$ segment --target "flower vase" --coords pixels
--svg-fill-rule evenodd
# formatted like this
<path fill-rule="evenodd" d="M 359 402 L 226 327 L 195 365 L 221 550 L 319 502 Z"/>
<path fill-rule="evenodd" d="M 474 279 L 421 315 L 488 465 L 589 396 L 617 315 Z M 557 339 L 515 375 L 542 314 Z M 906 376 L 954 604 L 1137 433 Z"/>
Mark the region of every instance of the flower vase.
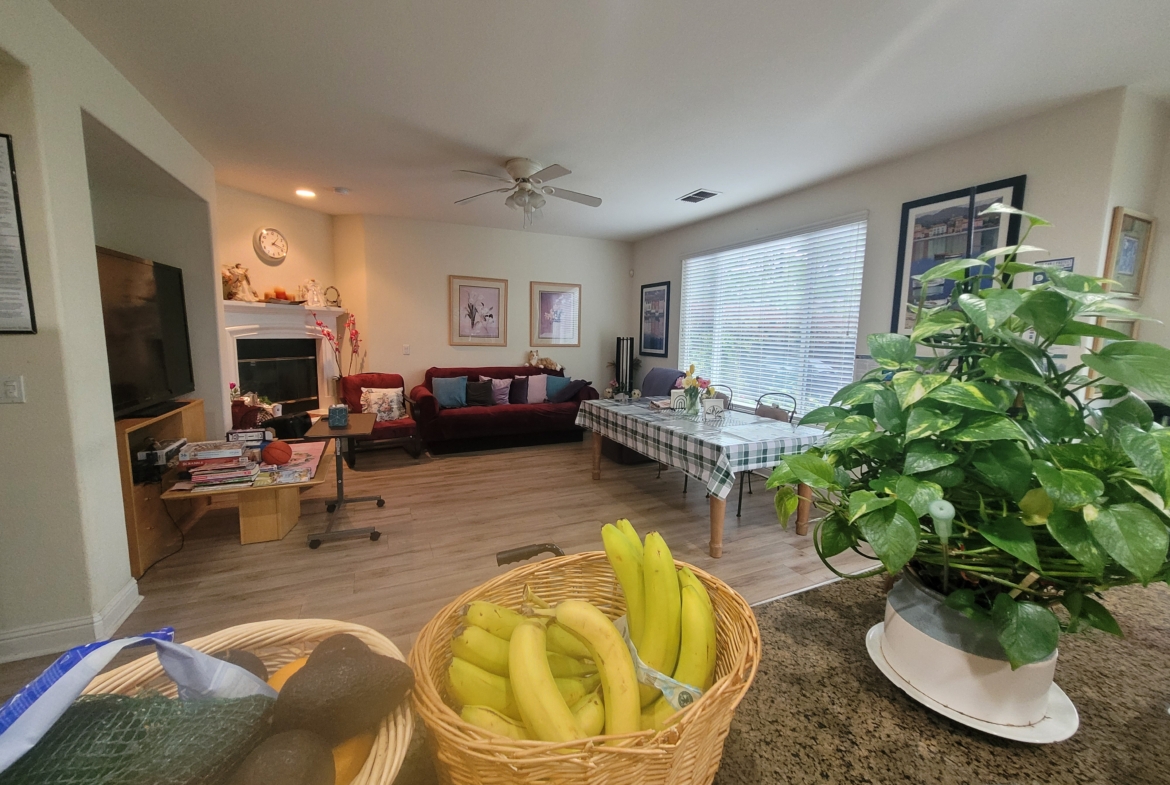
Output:
<path fill-rule="evenodd" d="M 686 414 L 691 415 L 698 415 L 700 412 L 699 398 L 700 399 L 700 389 L 696 386 L 694 387 L 687 387 L 684 391 L 684 396 L 686 404 Z"/>

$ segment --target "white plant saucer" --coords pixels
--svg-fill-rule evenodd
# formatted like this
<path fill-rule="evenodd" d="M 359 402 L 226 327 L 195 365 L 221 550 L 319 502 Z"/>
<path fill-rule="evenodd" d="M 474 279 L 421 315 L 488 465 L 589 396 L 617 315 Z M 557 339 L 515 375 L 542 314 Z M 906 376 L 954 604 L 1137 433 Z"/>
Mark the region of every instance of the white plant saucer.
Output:
<path fill-rule="evenodd" d="M 888 679 L 909 696 L 930 709 L 950 719 L 980 731 L 1003 738 L 1033 744 L 1055 743 L 1070 738 L 1079 728 L 1079 716 L 1075 706 L 1059 686 L 1053 682 L 1048 693 L 1048 708 L 1043 719 L 1031 726 L 1010 726 L 983 721 L 961 713 L 942 704 L 920 691 L 900 676 L 887 661 L 881 649 L 884 623 L 880 622 L 870 629 L 866 636 L 866 648 L 873 662 Z"/>

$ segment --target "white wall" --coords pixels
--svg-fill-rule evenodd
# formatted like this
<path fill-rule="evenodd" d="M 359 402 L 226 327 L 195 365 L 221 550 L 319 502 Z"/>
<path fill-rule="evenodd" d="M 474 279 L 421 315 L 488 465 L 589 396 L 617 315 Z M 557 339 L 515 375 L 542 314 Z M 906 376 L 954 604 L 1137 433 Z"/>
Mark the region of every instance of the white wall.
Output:
<path fill-rule="evenodd" d="M 323 288 L 337 284 L 334 268 L 332 217 L 309 208 L 282 202 L 218 183 L 216 187 L 216 254 L 220 265 L 231 266 L 241 262 L 249 271 L 249 277 L 258 295 L 279 285 L 294 295 L 306 278 L 315 278 Z M 276 228 L 285 236 L 290 246 L 285 261 L 275 265 L 260 259 L 253 249 L 253 234 L 260 227 Z"/>
<path fill-rule="evenodd" d="M 129 570 L 94 248 L 95 243 L 82 128 L 83 109 L 211 205 L 215 200 L 213 169 L 46 0 L 0 0 L 0 52 L 25 70 L 6 69 L 0 77 L 0 122 L 16 135 L 15 146 L 38 335 L 0 335 L 0 369 L 24 373 L 29 403 L 0 407 L 0 439 L 9 447 L 0 459 L 0 537 L 0 661 L 53 651 L 110 633 L 132 609 L 139 596 Z"/>
<path fill-rule="evenodd" d="M 630 280 L 631 246 L 622 242 L 578 238 L 378 216 L 344 216 L 335 220 L 336 259 L 343 305 L 355 313 L 366 341 L 366 370 L 401 373 L 409 387 L 420 383 L 427 367 L 521 365 L 529 349 L 529 282 L 536 281 L 582 284 L 581 347 L 540 348 L 541 353 L 562 363 L 570 376 L 591 380 L 600 390 L 613 374 L 605 365 L 613 359 L 616 337 L 631 334 Z M 448 344 L 448 274 L 505 278 L 509 280 L 507 347 L 455 347 Z M 410 356 L 402 355 L 402 344 L 410 344 Z"/>
<path fill-rule="evenodd" d="M 1120 89 L 1098 94 L 1039 115 L 838 178 L 760 204 L 636 242 L 632 306 L 636 321 L 639 285 L 664 280 L 672 281 L 670 356 L 644 364 L 678 367 L 678 332 L 682 258 L 695 253 L 781 233 L 848 214 L 868 211 L 866 257 L 858 336 L 858 353 L 866 354 L 865 337 L 870 333 L 890 330 L 901 208 L 903 202 L 1026 173 L 1025 208 L 1054 222 L 1054 228 L 1039 231 L 1028 241 L 1050 250 L 1050 258 L 1075 256 L 1077 271 L 1094 275 L 1100 262 L 1108 217 L 1112 170 L 1125 91 Z"/>

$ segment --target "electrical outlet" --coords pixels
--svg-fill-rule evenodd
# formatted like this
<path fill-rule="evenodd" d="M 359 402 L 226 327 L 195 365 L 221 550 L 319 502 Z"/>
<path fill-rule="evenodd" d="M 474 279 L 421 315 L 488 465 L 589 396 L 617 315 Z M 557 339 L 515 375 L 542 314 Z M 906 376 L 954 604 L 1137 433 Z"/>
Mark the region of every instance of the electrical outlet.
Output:
<path fill-rule="evenodd" d="M 402 354 L 405 355 L 410 355 L 410 345 L 408 344 L 403 344 L 402 349 Z"/>
<path fill-rule="evenodd" d="M 26 402 L 23 376 L 8 376 L 0 379 L 0 403 L 24 403 Z"/>

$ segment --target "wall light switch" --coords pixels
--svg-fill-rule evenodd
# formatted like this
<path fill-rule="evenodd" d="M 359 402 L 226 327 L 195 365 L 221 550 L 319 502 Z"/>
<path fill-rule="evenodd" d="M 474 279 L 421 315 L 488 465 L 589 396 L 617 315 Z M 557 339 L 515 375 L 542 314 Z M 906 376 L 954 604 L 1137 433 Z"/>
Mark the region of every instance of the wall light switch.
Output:
<path fill-rule="evenodd" d="M 26 402 L 23 376 L 8 376 L 0 379 L 0 403 L 24 403 Z"/>
<path fill-rule="evenodd" d="M 402 349 L 402 354 L 405 355 L 410 355 L 410 345 L 408 344 L 403 344 Z"/>

